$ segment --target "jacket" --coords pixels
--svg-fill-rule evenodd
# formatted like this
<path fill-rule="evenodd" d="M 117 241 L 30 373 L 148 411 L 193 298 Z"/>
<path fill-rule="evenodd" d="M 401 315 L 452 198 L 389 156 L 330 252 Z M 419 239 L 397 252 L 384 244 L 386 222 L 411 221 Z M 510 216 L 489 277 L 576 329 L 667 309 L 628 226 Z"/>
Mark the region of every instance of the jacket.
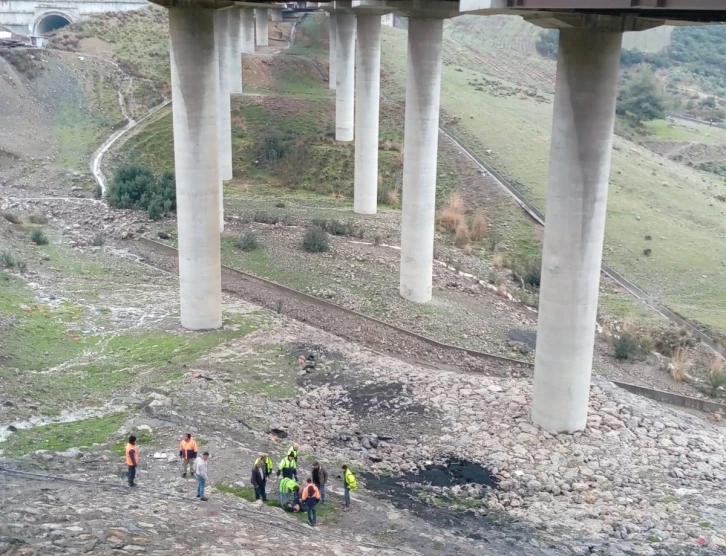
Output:
<path fill-rule="evenodd" d="M 197 458 L 195 462 L 195 474 L 199 477 L 204 479 L 208 479 L 208 471 L 207 462 L 202 458 Z"/>
<path fill-rule="evenodd" d="M 265 477 L 269 477 L 272 473 L 273 469 L 273 463 L 270 457 L 268 457 L 264 459 L 265 469 Z M 262 459 L 263 458 L 257 458 L 254 463 L 256 467 Z"/>
<path fill-rule="evenodd" d="M 288 451 L 287 454 L 288 455 L 292 455 L 295 462 L 297 462 L 298 456 L 298 451 L 293 447 L 295 446 L 291 446 Z"/>
<path fill-rule="evenodd" d="M 324 466 L 320 465 L 318 471 L 313 467 L 312 472 L 313 483 L 317 486 L 325 486 L 328 481 L 328 473 Z M 318 474 L 318 481 L 316 481 L 316 470 Z"/>
<path fill-rule="evenodd" d="M 255 466 L 252 470 L 251 474 L 250 483 L 253 487 L 257 488 L 261 488 L 265 485 L 267 476 L 264 469 L 260 469 L 259 467 Z M 259 472 L 262 471 L 262 473 Z"/>
<path fill-rule="evenodd" d="M 355 477 L 351 471 L 348 468 L 345 472 L 344 477 L 345 486 L 350 490 L 356 490 L 357 486 L 357 482 Z"/>
<path fill-rule="evenodd" d="M 301 488 L 301 501 L 309 507 L 314 507 L 320 500 L 320 492 L 317 486 L 311 484 L 307 484 Z"/>
<path fill-rule="evenodd" d="M 297 473 L 296 464 L 295 460 L 291 460 L 286 457 L 279 462 L 277 475 L 279 476 L 281 474 L 286 478 L 290 478 L 297 477 Z"/>
<path fill-rule="evenodd" d="M 279 487 L 279 492 L 283 494 L 289 494 L 294 492 L 295 488 L 300 486 L 297 482 L 292 479 L 287 478 L 283 478 L 280 482 Z"/>
<path fill-rule="evenodd" d="M 196 441 L 193 438 L 187 441 L 185 437 L 180 443 L 179 456 L 185 459 L 193 459 L 197 457 L 197 451 L 198 449 Z"/>

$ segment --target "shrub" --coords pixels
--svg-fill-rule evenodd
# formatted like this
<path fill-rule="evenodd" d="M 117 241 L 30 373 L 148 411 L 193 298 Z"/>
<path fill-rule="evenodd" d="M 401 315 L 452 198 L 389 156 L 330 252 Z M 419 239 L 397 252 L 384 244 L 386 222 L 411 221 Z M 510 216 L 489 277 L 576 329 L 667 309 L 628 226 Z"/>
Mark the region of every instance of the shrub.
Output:
<path fill-rule="evenodd" d="M 23 261 L 19 261 L 15 264 L 17 264 L 17 268 L 20 273 L 25 273 L 27 270 L 27 264 Z"/>
<path fill-rule="evenodd" d="M 7 268 L 12 268 L 15 266 L 15 262 L 14 258 L 10 252 L 6 251 L 2 251 L 0 254 L 0 266 Z"/>
<path fill-rule="evenodd" d="M 484 238 L 487 232 L 488 228 L 488 223 L 486 217 L 483 212 L 479 211 L 475 215 L 472 222 L 469 236 L 472 241 L 479 241 Z"/>
<path fill-rule="evenodd" d="M 106 240 L 102 233 L 97 233 L 92 236 L 91 240 L 91 244 L 92 246 L 101 247 L 105 244 Z"/>
<path fill-rule="evenodd" d="M 491 252 L 495 251 L 502 240 L 502 235 L 498 231 L 494 230 L 489 235 L 488 242 L 488 246 Z"/>
<path fill-rule="evenodd" d="M 497 269 L 501 269 L 505 267 L 505 259 L 503 254 L 501 253 L 495 253 L 492 258 L 492 265 Z"/>
<path fill-rule="evenodd" d="M 690 367 L 691 363 L 688 350 L 684 348 L 678 348 L 675 352 L 669 365 L 669 368 L 672 378 L 678 382 L 682 382 L 686 375 Z"/>
<path fill-rule="evenodd" d="M 9 222 L 13 224 L 20 224 L 21 220 L 19 216 L 11 212 L 6 211 L 2 213 L 3 218 Z"/>
<path fill-rule="evenodd" d="M 282 314 L 283 308 L 283 300 L 279 299 L 281 300 L 277 300 L 275 309 L 277 314 Z"/>
<path fill-rule="evenodd" d="M 466 219 L 463 199 L 458 193 L 453 193 L 449 198 L 437 217 L 437 224 L 444 229 L 454 233 L 463 225 L 466 225 Z"/>
<path fill-rule="evenodd" d="M 247 252 L 253 251 L 259 247 L 259 244 L 256 235 L 252 232 L 247 232 L 241 236 L 238 240 L 237 245 L 240 250 Z"/>
<path fill-rule="evenodd" d="M 168 213 L 176 211 L 176 201 L 175 178 L 173 173 L 167 172 L 158 176 L 154 176 L 149 169 L 135 166 L 125 166 L 118 169 L 108 189 L 108 201 L 113 208 L 129 209 L 133 208 L 146 210 L 150 219 L 155 220 Z"/>
<path fill-rule="evenodd" d="M 644 348 L 635 336 L 628 332 L 624 332 L 614 340 L 615 356 L 616 360 L 636 360 L 643 357 L 645 353 Z"/>
<path fill-rule="evenodd" d="M 302 244 L 304 250 L 311 253 L 322 252 L 327 252 L 329 249 L 329 243 L 327 234 L 324 229 L 317 226 L 310 226 L 307 230 L 304 236 Z"/>
<path fill-rule="evenodd" d="M 48 239 L 42 230 L 36 229 L 31 232 L 30 239 L 37 245 L 44 245 L 48 244 Z"/>
<path fill-rule="evenodd" d="M 381 234 L 376 234 L 373 239 L 373 245 L 378 246 L 382 243 L 382 239 L 380 235 Z"/>
<path fill-rule="evenodd" d="M 469 229 L 465 221 L 460 221 L 455 230 L 455 245 L 458 247 L 464 247 L 469 241 Z"/>
<path fill-rule="evenodd" d="M 280 216 L 263 211 L 256 211 L 253 216 L 253 221 L 255 222 L 274 225 L 280 222 Z"/>
<path fill-rule="evenodd" d="M 28 217 L 29 222 L 33 224 L 44 225 L 48 223 L 48 219 L 45 215 L 36 213 L 32 214 Z"/>
<path fill-rule="evenodd" d="M 93 197 L 96 199 L 101 199 L 103 195 L 103 191 L 100 185 L 101 184 L 96 183 L 93 189 Z"/>
<path fill-rule="evenodd" d="M 708 374 L 708 381 L 710 389 L 710 393 L 712 397 L 716 397 L 720 389 L 726 387 L 726 372 L 724 368 L 724 359 L 716 355 L 709 365 Z"/>
<path fill-rule="evenodd" d="M 541 280 L 541 258 L 532 256 L 516 260 L 510 265 L 514 281 L 520 281 L 523 287 L 529 286 L 533 288 L 539 288 Z"/>
<path fill-rule="evenodd" d="M 649 257 L 652 253 L 652 249 L 650 248 L 645 248 L 643 251 L 644 256 Z"/>
<path fill-rule="evenodd" d="M 285 203 L 280 201 L 281 202 L 277 202 L 275 205 L 276 208 L 285 208 Z"/>
<path fill-rule="evenodd" d="M 659 332 L 655 339 L 655 348 L 658 352 L 667 357 L 673 356 L 676 351 L 681 348 L 688 348 L 693 347 L 698 343 L 686 329 L 671 327 Z"/>

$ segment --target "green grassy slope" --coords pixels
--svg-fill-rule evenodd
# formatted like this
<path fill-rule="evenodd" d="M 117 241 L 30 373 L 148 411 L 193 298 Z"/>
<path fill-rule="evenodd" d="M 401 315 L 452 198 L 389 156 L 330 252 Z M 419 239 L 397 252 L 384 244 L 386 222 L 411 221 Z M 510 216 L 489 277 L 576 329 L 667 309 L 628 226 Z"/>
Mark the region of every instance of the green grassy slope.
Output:
<path fill-rule="evenodd" d="M 711 175 L 699 172 L 656 155 L 623 139 L 615 138 L 606 236 L 605 261 L 683 315 L 722 330 L 726 330 L 726 312 L 723 308 L 726 301 L 726 205 L 714 200 L 714 194 L 726 192 L 723 182 Z M 444 68 L 441 103 L 446 118 L 458 118 L 457 133 L 470 147 L 513 181 L 543 210 L 545 202 L 553 98 L 546 91 L 534 98 L 522 93 L 517 83 L 479 72 L 448 60 Z M 404 87 L 406 34 L 394 29 L 384 31 L 383 64 L 388 83 L 400 89 Z M 476 90 L 482 80 L 488 80 L 492 85 Z M 647 247 L 653 250 L 648 258 L 642 253 Z M 540 59 L 532 59 L 531 64 L 540 64 Z M 479 49 L 491 48 L 482 42 Z"/>

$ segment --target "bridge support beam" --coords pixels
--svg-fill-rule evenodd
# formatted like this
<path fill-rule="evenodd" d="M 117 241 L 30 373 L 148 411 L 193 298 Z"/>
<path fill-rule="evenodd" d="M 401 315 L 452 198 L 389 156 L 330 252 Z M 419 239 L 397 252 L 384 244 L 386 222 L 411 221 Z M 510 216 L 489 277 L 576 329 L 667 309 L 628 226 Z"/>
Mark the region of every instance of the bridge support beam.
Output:
<path fill-rule="evenodd" d="M 229 54 L 232 64 L 230 68 L 230 93 L 235 94 L 242 93 L 243 89 L 242 76 L 242 63 L 241 52 L 242 44 L 241 21 L 241 10 L 236 8 L 231 8 L 226 10 L 228 14 L 229 40 Z"/>
<path fill-rule="evenodd" d="M 582 430 L 586 426 L 608 190 L 622 33 L 575 28 L 560 30 L 560 36 L 553 123 L 539 310 L 532 415 L 533 422 L 549 431 L 568 432 Z"/>
<path fill-rule="evenodd" d="M 269 15 L 267 9 L 255 9 L 256 37 L 256 46 L 268 46 L 269 43 L 268 38 L 268 21 Z"/>
<path fill-rule="evenodd" d="M 240 11 L 241 33 L 241 50 L 242 54 L 254 54 L 255 50 L 255 23 L 254 8 L 242 8 Z"/>
<path fill-rule="evenodd" d="M 442 57 L 443 19 L 409 18 L 406 89 L 401 253 L 400 280 L 400 295 L 409 300 L 420 303 L 431 301 L 436 188 L 438 134 Z"/>
<path fill-rule="evenodd" d="M 336 140 L 347 142 L 354 140 L 354 115 L 355 77 L 355 51 L 356 17 L 353 13 L 339 13 L 337 17 L 336 56 L 337 63 L 336 72 Z"/>
<path fill-rule="evenodd" d="M 173 125 L 177 206 L 181 324 L 187 329 L 198 330 L 219 328 L 222 324 L 221 295 L 221 272 L 219 222 L 219 166 L 217 157 L 219 84 L 218 56 L 216 50 L 214 10 L 199 8 L 169 8 L 169 15 Z"/>
<path fill-rule="evenodd" d="M 215 33 L 217 44 L 219 70 L 218 135 L 219 179 L 220 194 L 219 199 L 220 218 L 219 227 L 221 232 L 224 228 L 223 181 L 233 178 L 231 134 L 231 110 L 230 93 L 232 88 L 234 68 L 234 61 L 239 55 L 232 50 L 232 43 L 230 31 L 230 10 L 215 10 Z"/>
<path fill-rule="evenodd" d="M 377 208 L 379 126 L 381 35 L 381 15 L 359 15 L 357 17 L 356 47 L 355 108 L 355 160 L 354 183 L 354 212 L 360 214 L 376 214 Z"/>
<path fill-rule="evenodd" d="M 337 14 L 331 11 L 329 14 L 329 89 L 334 90 L 336 89 L 337 49 L 336 43 L 337 39 Z"/>

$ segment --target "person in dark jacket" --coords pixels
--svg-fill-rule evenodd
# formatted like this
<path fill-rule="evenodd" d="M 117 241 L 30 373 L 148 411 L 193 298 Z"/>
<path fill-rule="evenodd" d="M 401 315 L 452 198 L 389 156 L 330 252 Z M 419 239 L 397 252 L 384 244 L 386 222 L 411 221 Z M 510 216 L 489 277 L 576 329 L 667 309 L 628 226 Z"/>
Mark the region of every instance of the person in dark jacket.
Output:
<path fill-rule="evenodd" d="M 314 461 L 312 469 L 312 481 L 315 486 L 318 487 L 320 494 L 320 503 L 323 504 L 325 503 L 325 488 L 328 478 L 328 474 L 326 469 L 318 461 Z"/>
<path fill-rule="evenodd" d="M 250 480 L 250 484 L 253 486 L 255 493 L 255 500 L 259 500 L 261 498 L 263 502 L 267 502 L 266 493 L 266 484 L 267 478 L 265 464 L 263 461 L 258 461 L 258 463 L 253 467 Z"/>

